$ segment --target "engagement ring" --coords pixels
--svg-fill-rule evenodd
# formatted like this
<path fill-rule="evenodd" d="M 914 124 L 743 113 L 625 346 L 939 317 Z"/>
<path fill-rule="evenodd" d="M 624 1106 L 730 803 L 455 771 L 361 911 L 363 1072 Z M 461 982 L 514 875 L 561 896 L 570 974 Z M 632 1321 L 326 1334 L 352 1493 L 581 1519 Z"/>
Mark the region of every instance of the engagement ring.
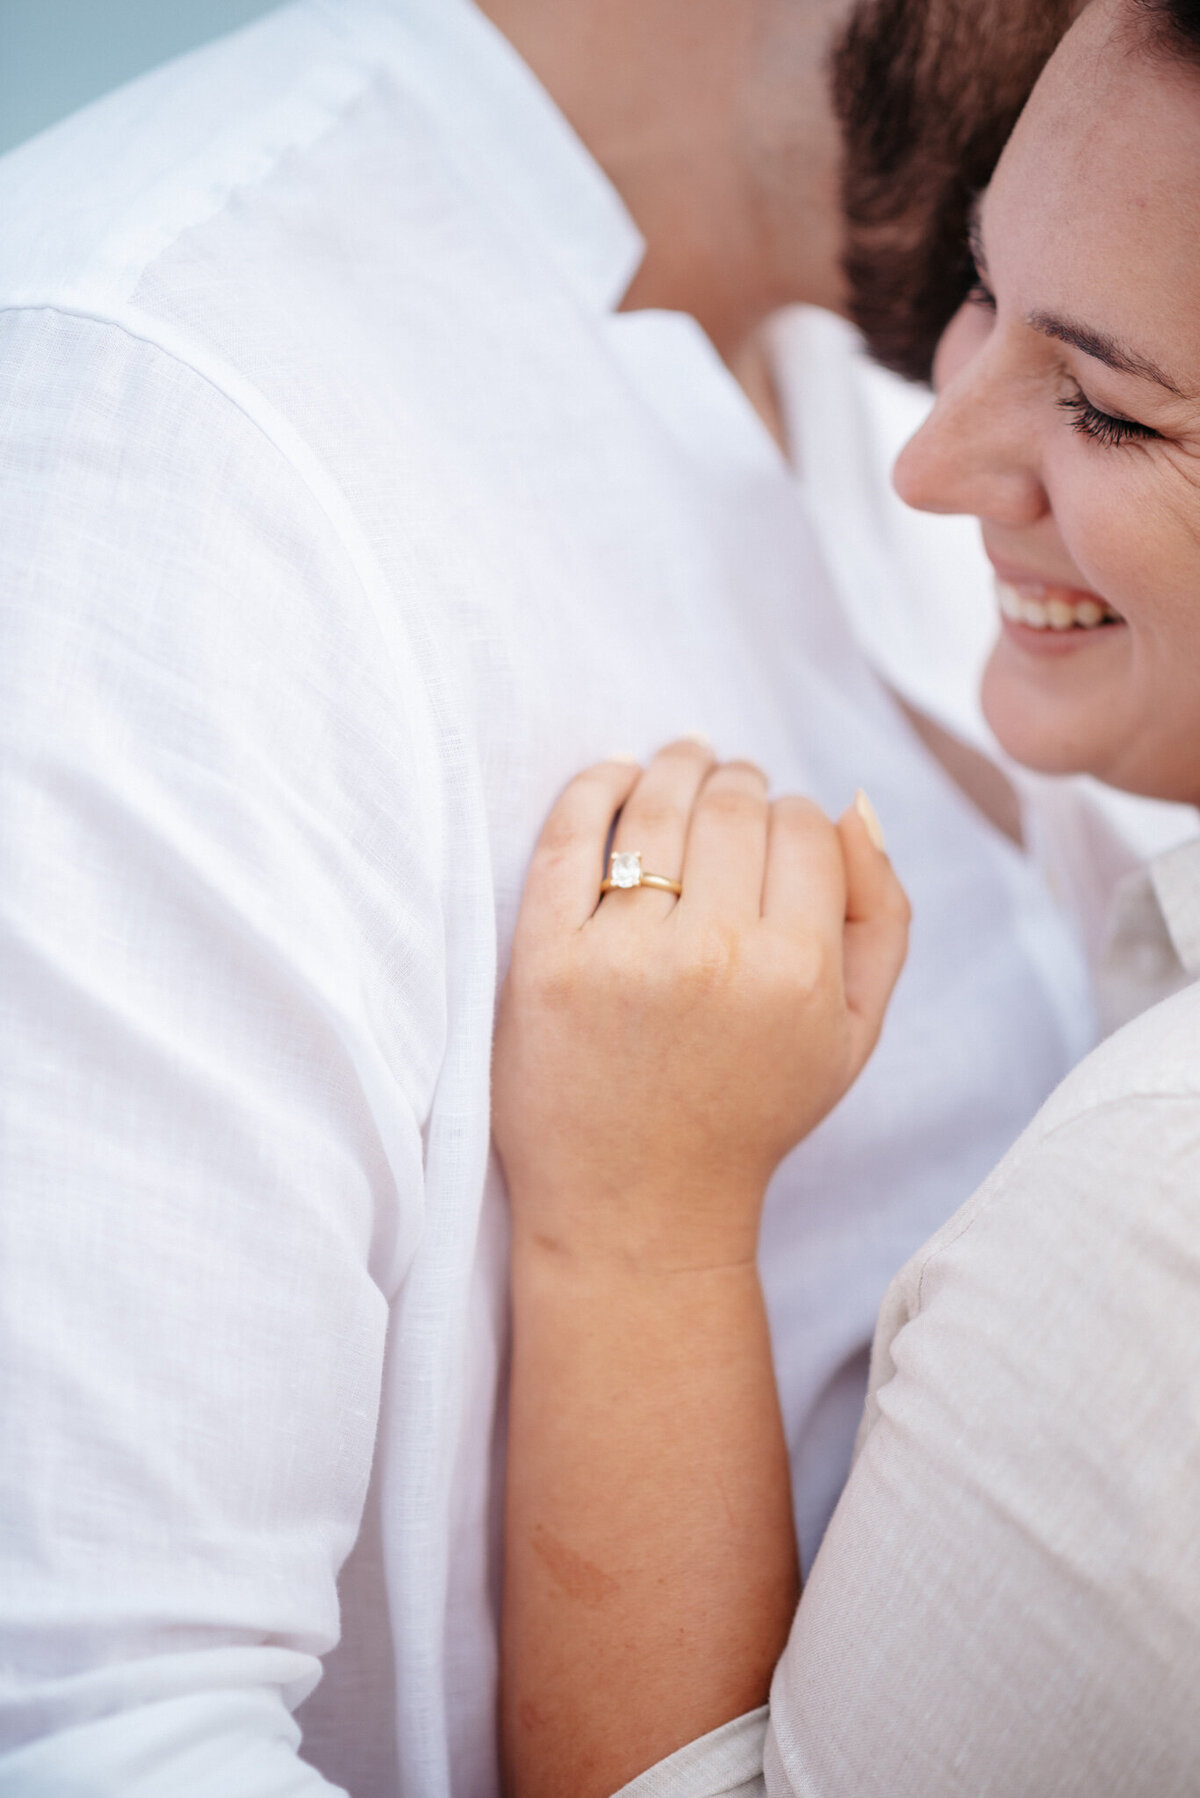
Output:
<path fill-rule="evenodd" d="M 643 871 L 641 852 L 612 852 L 609 876 L 600 884 L 601 895 L 613 890 L 648 887 L 666 891 L 680 897 L 682 890 L 681 883 L 663 876 Z"/>

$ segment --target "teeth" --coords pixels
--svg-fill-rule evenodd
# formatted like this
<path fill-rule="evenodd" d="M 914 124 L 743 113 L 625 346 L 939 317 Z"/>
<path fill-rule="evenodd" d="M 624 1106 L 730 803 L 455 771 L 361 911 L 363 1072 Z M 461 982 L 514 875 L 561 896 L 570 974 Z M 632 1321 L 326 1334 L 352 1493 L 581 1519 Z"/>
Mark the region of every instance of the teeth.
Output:
<path fill-rule="evenodd" d="M 997 580 L 996 589 L 1000 611 L 1005 618 L 1036 630 L 1066 631 L 1074 628 L 1091 629 L 1107 622 L 1117 620 L 1118 615 L 1092 597 L 1070 602 L 1061 596 L 1045 597 L 1047 590 L 1044 586 L 1031 584 L 1018 588 Z"/>

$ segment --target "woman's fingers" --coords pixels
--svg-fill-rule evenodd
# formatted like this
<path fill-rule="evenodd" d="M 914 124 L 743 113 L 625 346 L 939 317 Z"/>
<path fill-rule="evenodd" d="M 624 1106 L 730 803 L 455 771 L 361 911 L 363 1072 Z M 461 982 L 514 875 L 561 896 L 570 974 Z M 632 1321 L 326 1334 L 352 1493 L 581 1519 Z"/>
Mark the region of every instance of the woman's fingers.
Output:
<path fill-rule="evenodd" d="M 844 959 L 844 986 L 847 1008 L 857 1026 L 859 1060 L 865 1060 L 877 1040 L 889 999 L 905 960 L 911 911 L 906 895 L 882 846 L 882 836 L 872 807 L 859 801 L 844 814 L 837 827 L 843 855 L 846 879 L 846 911 Z"/>
<path fill-rule="evenodd" d="M 584 926 L 595 913 L 606 844 L 616 818 L 615 848 L 641 851 L 644 871 L 684 880 L 688 911 L 745 924 L 761 915 L 822 945 L 835 966 L 841 960 L 845 1002 L 855 1041 L 855 1060 L 861 1066 L 878 1036 L 888 1001 L 905 959 L 910 912 L 906 896 L 878 842 L 878 822 L 870 811 L 853 806 L 835 827 L 815 803 L 791 795 L 768 806 L 764 775 L 749 763 L 731 763 L 715 769 L 708 747 L 688 739 L 662 750 L 643 775 L 636 765 L 615 759 L 594 766 L 569 784 L 550 814 L 534 853 L 518 930 L 535 947 Z M 671 894 L 652 888 L 611 894 L 601 913 L 659 919 L 676 904 Z"/>
<path fill-rule="evenodd" d="M 785 796 L 771 806 L 766 867 L 763 888 L 763 916 L 785 926 L 792 925 L 817 938 L 836 953 L 840 953 L 846 910 L 846 876 L 842 846 L 836 829 L 820 806 L 799 796 Z"/>
<path fill-rule="evenodd" d="M 772 808 L 764 897 L 764 916 L 787 927 L 791 925 L 824 944 L 841 968 L 841 982 L 854 1071 L 860 1070 L 876 1044 L 891 994 L 905 960 L 910 913 L 907 898 L 884 851 L 879 823 L 868 801 L 859 800 L 835 826 L 818 807 L 804 799 L 789 797 L 777 801 Z"/>
<path fill-rule="evenodd" d="M 630 761 L 611 759 L 590 768 L 572 780 L 553 807 L 535 847 L 522 904 L 519 928 L 538 946 L 564 930 L 579 930 L 594 913 L 604 872 L 604 851 L 615 817 L 640 778 L 641 769 Z"/>
<path fill-rule="evenodd" d="M 735 922 L 758 918 L 761 912 L 769 817 L 766 776 L 756 766 L 745 762 L 729 762 L 714 769 L 699 791 L 692 814 L 683 867 L 684 903 L 694 915 L 705 913 Z"/>
<path fill-rule="evenodd" d="M 615 852 L 641 852 L 643 872 L 680 880 L 693 804 L 714 762 L 712 749 L 697 740 L 687 739 L 670 744 L 656 755 L 623 806 L 613 843 Z M 661 917 L 675 906 L 674 896 L 660 889 L 638 888 L 608 894 L 602 909 L 625 912 L 636 905 L 642 918 Z"/>

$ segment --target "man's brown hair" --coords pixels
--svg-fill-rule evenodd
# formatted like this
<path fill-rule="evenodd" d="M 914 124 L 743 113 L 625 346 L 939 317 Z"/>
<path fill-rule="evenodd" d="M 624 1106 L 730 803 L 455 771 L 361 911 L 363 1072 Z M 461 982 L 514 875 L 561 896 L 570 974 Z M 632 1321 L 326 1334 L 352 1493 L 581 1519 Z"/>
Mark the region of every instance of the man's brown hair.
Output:
<path fill-rule="evenodd" d="M 966 235 L 972 200 L 989 180 L 1007 138 L 1039 74 L 1078 9 L 1077 0 L 861 0 L 834 52 L 834 97 L 844 136 L 843 196 L 847 225 L 845 260 L 852 314 L 878 361 L 913 380 L 928 380 L 937 340 L 976 279 Z"/>

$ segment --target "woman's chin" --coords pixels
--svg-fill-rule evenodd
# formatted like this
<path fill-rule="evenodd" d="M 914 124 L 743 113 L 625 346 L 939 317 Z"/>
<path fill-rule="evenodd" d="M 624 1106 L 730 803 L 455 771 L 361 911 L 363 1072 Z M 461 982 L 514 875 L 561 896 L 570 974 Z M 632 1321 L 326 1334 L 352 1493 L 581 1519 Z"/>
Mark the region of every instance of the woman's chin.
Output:
<path fill-rule="evenodd" d="M 1000 747 L 1016 763 L 1036 773 L 1055 776 L 1088 775 L 1106 785 L 1137 796 L 1196 806 L 1200 805 L 1200 761 L 1186 732 L 1164 728 L 1162 718 L 1150 720 L 1130 704 L 1128 687 L 1115 682 L 1048 681 L 1040 668 L 1033 674 L 1018 653 L 1015 665 L 1011 645 L 997 644 L 984 672 L 981 694 L 983 714 Z"/>
<path fill-rule="evenodd" d="M 1111 683 L 1091 680 L 1077 658 L 1061 654 L 1052 658 L 1030 655 L 1006 635 L 998 641 L 984 671 L 980 698 L 985 719 L 1001 747 L 1015 762 L 1036 772 L 1051 775 L 1091 774 L 1104 779 L 1103 769 L 1111 765 L 1115 746 Z"/>

